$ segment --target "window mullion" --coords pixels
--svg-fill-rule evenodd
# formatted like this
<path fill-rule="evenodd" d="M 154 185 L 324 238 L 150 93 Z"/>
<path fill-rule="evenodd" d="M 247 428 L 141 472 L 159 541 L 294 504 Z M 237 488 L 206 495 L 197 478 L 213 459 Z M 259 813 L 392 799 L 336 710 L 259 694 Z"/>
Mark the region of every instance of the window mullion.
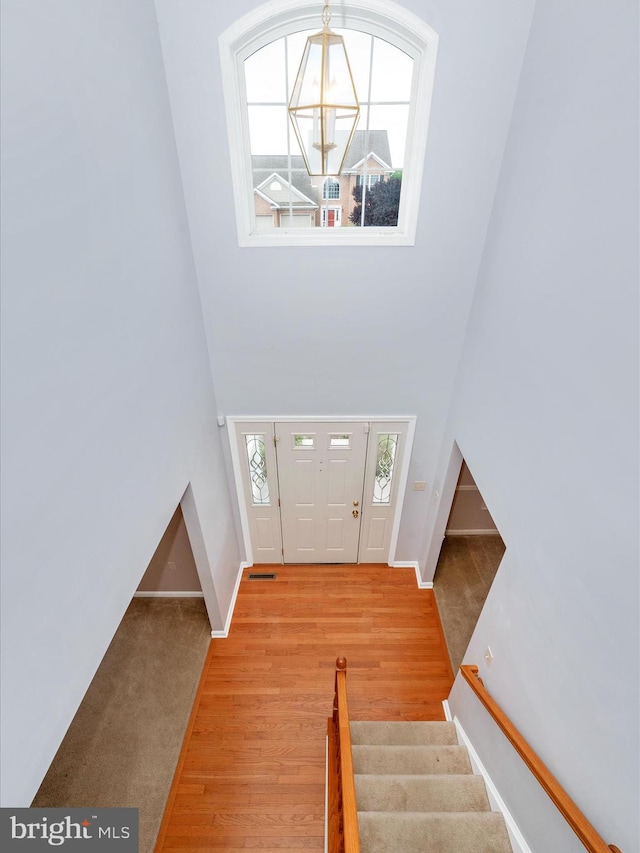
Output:
<path fill-rule="evenodd" d="M 365 228 L 365 208 L 367 189 L 368 163 L 370 120 L 370 111 L 372 91 L 373 64 L 374 44 L 374 35 L 370 36 L 369 68 L 367 101 L 365 138 L 364 153 L 364 165 L 362 185 L 361 218 L 360 227 Z"/>
<path fill-rule="evenodd" d="M 289 186 L 289 227 L 293 227 L 293 181 L 291 157 L 291 130 L 289 120 L 286 121 L 287 166 Z M 289 95 L 288 64 L 288 47 L 289 37 L 285 36 L 284 40 L 285 84 L 285 104 L 287 104 Z"/>

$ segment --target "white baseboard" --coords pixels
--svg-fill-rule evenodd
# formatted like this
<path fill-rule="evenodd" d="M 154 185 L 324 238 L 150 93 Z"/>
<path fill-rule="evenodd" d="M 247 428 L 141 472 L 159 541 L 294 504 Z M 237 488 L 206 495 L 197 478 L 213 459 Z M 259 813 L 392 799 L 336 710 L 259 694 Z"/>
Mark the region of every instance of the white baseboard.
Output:
<path fill-rule="evenodd" d="M 445 529 L 445 535 L 448 536 L 491 535 L 500 535 L 498 530 L 495 528 L 491 528 L 487 529 Z"/>
<path fill-rule="evenodd" d="M 389 565 L 394 568 L 412 568 L 415 570 L 417 583 L 418 587 L 424 589 L 433 589 L 433 581 L 426 582 L 422 580 L 420 572 L 418 561 L 395 561 Z"/>
<path fill-rule="evenodd" d="M 450 722 L 454 720 L 453 719 L 450 708 L 448 700 L 443 700 L 442 703 L 445 716 L 445 720 Z"/>
<path fill-rule="evenodd" d="M 224 629 L 218 631 L 214 630 L 211 631 L 211 636 L 213 639 L 220 638 L 226 638 L 228 635 L 239 589 L 244 569 L 250 567 L 253 563 L 241 562 L 239 568 L 234 589 L 228 611 Z"/>
<path fill-rule="evenodd" d="M 136 591 L 134 594 L 134 598 L 171 598 L 169 597 L 184 598 L 188 597 L 197 598 L 204 598 L 202 591 Z"/>
<path fill-rule="evenodd" d="M 532 852 L 482 762 L 457 717 L 452 718 L 460 740 L 467 748 L 474 773 L 481 775 L 484 779 L 492 811 L 499 811 L 503 814 L 512 848 L 514 853 L 532 853 Z M 443 704 L 449 705 L 446 699 Z"/>

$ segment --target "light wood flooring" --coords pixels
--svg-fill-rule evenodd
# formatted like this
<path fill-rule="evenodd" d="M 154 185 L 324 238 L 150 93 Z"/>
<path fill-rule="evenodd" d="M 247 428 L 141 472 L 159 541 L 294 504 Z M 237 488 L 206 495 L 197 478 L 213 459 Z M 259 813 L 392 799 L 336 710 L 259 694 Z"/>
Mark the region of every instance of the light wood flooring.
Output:
<path fill-rule="evenodd" d="M 335 659 L 343 654 L 349 663 L 347 679 L 351 717 L 360 720 L 443 720 L 442 704 L 452 685 L 452 672 L 432 590 L 418 589 L 414 570 L 374 566 L 268 566 L 278 574 L 275 581 L 247 580 L 248 574 L 265 568 L 247 570 L 241 583 L 228 639 L 212 640 L 158 838 L 156 853 L 259 850 L 263 853 L 323 851 L 326 721 L 332 710 Z"/>

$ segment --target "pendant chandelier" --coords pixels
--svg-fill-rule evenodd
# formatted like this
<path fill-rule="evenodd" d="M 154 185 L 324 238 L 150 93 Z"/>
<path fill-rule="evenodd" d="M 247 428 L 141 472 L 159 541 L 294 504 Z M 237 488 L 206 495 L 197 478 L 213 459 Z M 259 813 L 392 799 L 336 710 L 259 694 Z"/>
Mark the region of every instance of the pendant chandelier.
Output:
<path fill-rule="evenodd" d="M 360 109 L 343 38 L 329 28 L 331 13 L 328 0 L 325 0 L 322 15 L 323 29 L 307 39 L 288 109 L 309 176 L 339 176 L 358 121 Z"/>

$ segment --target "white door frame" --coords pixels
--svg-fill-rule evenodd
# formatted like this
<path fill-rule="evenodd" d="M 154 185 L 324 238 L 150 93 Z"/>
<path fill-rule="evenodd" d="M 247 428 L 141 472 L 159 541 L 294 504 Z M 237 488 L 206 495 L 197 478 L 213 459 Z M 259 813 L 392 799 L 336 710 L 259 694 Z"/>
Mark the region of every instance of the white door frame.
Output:
<path fill-rule="evenodd" d="M 253 415 L 243 416 L 225 416 L 235 485 L 236 496 L 247 566 L 254 566 L 248 514 L 244 497 L 244 490 L 242 478 L 242 466 L 243 462 L 240 458 L 236 436 L 236 422 L 256 423 L 273 422 L 302 422 L 307 423 L 340 422 L 347 423 L 398 422 L 407 424 L 405 446 L 398 475 L 398 486 L 388 558 L 387 562 L 390 566 L 394 564 L 399 530 L 405 494 L 416 423 L 416 415 L 369 415 L 355 416 L 333 415 L 329 416 Z"/>

